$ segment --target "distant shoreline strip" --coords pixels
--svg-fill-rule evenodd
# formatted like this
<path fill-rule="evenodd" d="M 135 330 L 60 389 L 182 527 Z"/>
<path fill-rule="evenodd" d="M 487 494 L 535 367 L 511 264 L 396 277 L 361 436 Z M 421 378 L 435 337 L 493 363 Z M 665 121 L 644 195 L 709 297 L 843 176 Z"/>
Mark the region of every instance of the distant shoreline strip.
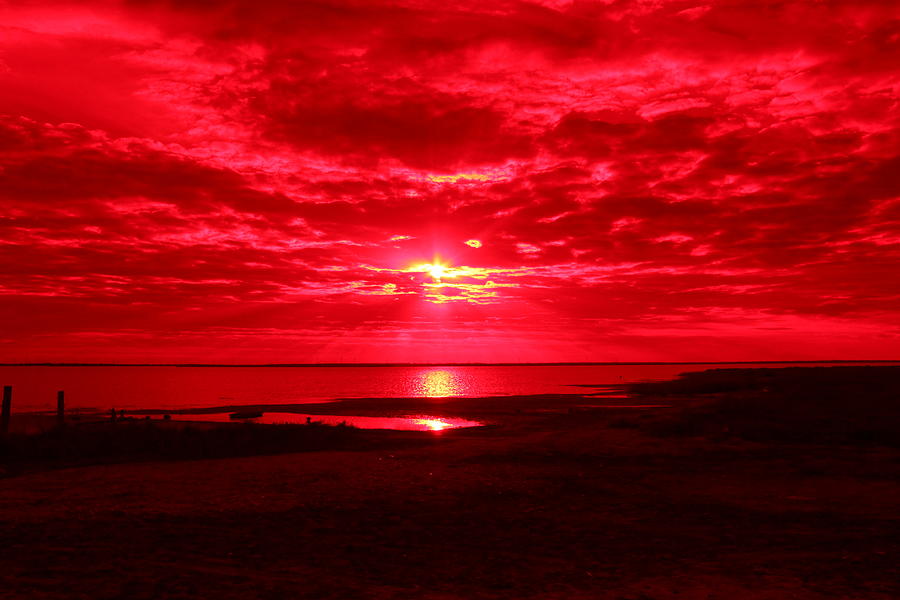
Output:
<path fill-rule="evenodd" d="M 900 363 L 900 359 L 879 359 L 877 360 L 818 360 L 786 361 L 782 360 L 742 361 L 632 362 L 509 362 L 487 363 L 480 362 L 458 363 L 246 363 L 236 364 L 214 363 L 62 363 L 44 362 L 22 363 L 0 363 L 0 367 L 168 367 L 191 368 L 342 368 L 363 367 L 367 368 L 380 367 L 462 367 L 547 366 L 591 366 L 690 365 L 755 365 L 778 364 L 790 365 L 815 364 L 881 364 Z"/>

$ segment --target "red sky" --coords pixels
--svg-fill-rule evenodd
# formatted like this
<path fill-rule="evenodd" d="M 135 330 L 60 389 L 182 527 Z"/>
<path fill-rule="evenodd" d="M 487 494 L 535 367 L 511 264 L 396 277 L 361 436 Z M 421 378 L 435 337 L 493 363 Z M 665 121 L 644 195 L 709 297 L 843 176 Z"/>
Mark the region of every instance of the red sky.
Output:
<path fill-rule="evenodd" d="M 338 361 L 578 361 L 890 359 L 900 355 L 900 3 L 883 1 L 637 0 L 514 2 L 296 2 L 192 0 L 58 3 L 16 0 L 0 6 L 0 361 L 326 362 Z"/>

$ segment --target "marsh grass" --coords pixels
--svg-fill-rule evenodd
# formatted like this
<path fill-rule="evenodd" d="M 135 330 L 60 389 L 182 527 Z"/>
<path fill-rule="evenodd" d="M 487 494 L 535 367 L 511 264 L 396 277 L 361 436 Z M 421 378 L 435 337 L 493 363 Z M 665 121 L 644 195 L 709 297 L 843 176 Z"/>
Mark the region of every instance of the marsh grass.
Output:
<path fill-rule="evenodd" d="M 654 433 L 667 436 L 693 436 L 697 435 L 737 437 L 753 441 L 769 441 L 805 443 L 900 446 L 900 367 L 886 366 L 854 367 L 759 369 L 721 369 L 685 374 L 672 381 L 632 384 L 629 392 L 646 397 L 679 395 L 701 400 L 683 410 L 646 425 Z"/>
<path fill-rule="evenodd" d="M 250 423 L 202 424 L 135 420 L 77 425 L 31 435 L 17 434 L 0 441 L 0 465 L 5 465 L 8 475 L 35 468 L 155 460 L 189 460 L 329 450 L 367 450 L 379 448 L 416 445 L 428 442 L 428 436 L 412 436 L 382 431 L 364 431 L 345 424 L 331 425 L 316 423 L 305 425 L 266 425 Z"/>

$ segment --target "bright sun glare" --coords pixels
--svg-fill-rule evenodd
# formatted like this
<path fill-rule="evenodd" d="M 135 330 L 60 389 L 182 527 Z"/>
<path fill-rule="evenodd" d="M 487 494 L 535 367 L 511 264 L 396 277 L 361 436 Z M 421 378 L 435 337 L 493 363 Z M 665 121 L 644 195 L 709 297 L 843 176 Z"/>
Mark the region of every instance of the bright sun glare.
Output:
<path fill-rule="evenodd" d="M 446 276 L 446 268 L 439 264 L 432 264 L 428 266 L 428 272 L 433 279 L 438 280 Z"/>
<path fill-rule="evenodd" d="M 423 425 L 432 431 L 441 431 L 448 428 L 452 428 L 451 424 L 439 419 L 430 419 L 424 418 L 422 419 L 418 419 L 414 422 Z"/>
<path fill-rule="evenodd" d="M 456 276 L 449 267 L 436 261 L 432 263 L 418 265 L 410 270 L 426 273 L 435 281 L 438 282 L 445 278 L 452 278 Z"/>

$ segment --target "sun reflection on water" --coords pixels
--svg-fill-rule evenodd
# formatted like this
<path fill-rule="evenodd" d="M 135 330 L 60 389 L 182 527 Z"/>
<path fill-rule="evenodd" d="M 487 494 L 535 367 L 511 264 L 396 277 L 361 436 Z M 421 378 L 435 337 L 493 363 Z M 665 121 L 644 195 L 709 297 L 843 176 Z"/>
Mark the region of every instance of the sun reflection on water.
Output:
<path fill-rule="evenodd" d="M 462 380 L 456 373 L 451 370 L 445 369 L 429 369 L 418 374 L 417 391 L 420 396 L 435 398 L 441 398 L 460 395 L 463 393 L 464 386 Z"/>
<path fill-rule="evenodd" d="M 415 419 L 414 422 L 423 426 L 429 430 L 434 431 L 441 431 L 445 429 L 454 427 L 454 425 L 438 418 L 421 418 L 419 419 Z"/>

